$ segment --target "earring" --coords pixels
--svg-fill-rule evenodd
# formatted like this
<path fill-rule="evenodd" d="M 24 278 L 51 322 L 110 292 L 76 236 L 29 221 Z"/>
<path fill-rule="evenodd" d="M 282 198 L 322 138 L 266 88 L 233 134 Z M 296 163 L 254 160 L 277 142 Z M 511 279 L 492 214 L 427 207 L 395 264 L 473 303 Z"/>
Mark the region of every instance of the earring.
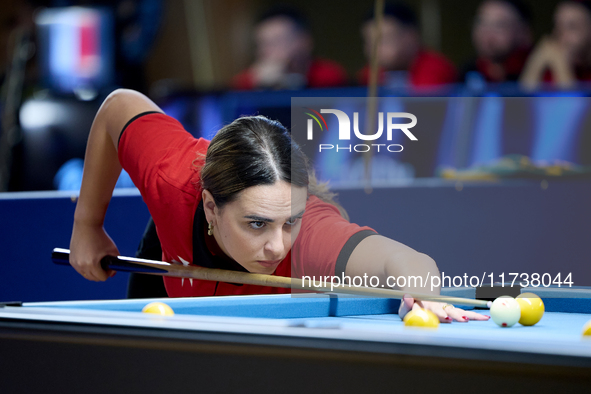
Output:
<path fill-rule="evenodd" d="M 213 222 L 209 222 L 208 225 L 208 229 L 207 234 L 210 236 L 214 235 L 213 234 Z"/>

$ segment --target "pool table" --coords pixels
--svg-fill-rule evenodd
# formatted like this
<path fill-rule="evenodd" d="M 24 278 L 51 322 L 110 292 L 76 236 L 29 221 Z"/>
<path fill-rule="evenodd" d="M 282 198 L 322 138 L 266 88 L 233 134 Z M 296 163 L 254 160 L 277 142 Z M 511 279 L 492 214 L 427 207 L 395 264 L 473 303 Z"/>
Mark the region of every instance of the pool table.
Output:
<path fill-rule="evenodd" d="M 158 393 L 182 392 L 288 392 L 369 392 L 380 390 L 391 392 L 464 391 L 483 393 L 502 392 L 588 392 L 591 388 L 591 338 L 581 336 L 582 327 L 591 317 L 588 313 L 547 312 L 535 327 L 498 328 L 492 321 L 442 324 L 436 329 L 406 328 L 397 315 L 399 300 L 354 297 L 332 294 L 317 295 L 273 295 L 163 299 L 175 312 L 174 316 L 158 316 L 141 313 L 141 309 L 154 299 L 132 300 L 46 302 L 0 306 L 0 392 L 105 393 L 109 392 Z"/>

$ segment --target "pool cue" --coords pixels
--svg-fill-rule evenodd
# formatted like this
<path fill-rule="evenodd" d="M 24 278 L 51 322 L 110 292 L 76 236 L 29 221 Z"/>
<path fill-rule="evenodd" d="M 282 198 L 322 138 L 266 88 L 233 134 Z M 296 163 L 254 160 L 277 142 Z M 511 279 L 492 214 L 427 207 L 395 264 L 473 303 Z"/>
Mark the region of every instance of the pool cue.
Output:
<path fill-rule="evenodd" d="M 269 275 L 192 266 L 120 256 L 105 256 L 101 261 L 101 267 L 105 270 L 110 270 L 141 273 L 164 276 L 254 285 L 295 289 L 322 292 L 336 292 L 354 295 L 388 298 L 402 299 L 405 295 L 417 299 L 425 301 L 432 301 L 460 305 L 484 307 L 490 307 L 490 301 L 424 294 L 383 288 L 359 287 L 352 287 L 348 285 L 330 286 L 306 286 L 303 279 Z M 52 254 L 52 259 L 55 264 L 64 265 L 69 265 L 69 249 L 55 248 Z"/>
<path fill-rule="evenodd" d="M 373 132 L 375 127 L 378 107 L 377 103 L 378 99 L 377 96 L 378 74 L 379 69 L 378 58 L 378 48 L 381 37 L 381 27 L 383 22 L 384 4 L 384 0 L 376 0 L 374 5 L 375 35 L 372 45 L 370 61 L 370 70 L 368 84 L 366 113 L 365 130 L 364 135 Z M 371 174 L 372 154 L 370 150 L 362 154 L 364 159 L 365 192 L 369 195 L 372 191 L 371 180 Z"/>

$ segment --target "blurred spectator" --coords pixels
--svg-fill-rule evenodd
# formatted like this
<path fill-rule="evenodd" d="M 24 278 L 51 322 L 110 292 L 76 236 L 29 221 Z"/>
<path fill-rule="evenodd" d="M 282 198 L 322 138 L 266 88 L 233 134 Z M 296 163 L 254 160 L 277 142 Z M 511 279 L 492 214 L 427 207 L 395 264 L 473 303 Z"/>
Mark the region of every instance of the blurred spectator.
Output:
<path fill-rule="evenodd" d="M 418 21 L 414 12 L 407 5 L 394 3 L 385 6 L 377 55 L 377 59 L 379 67 L 379 80 L 381 84 L 391 87 L 427 87 L 456 82 L 457 77 L 455 68 L 452 63 L 441 54 L 424 48 L 421 42 Z M 364 41 L 364 53 L 369 64 L 371 58 L 372 46 L 376 33 L 373 13 L 364 23 L 361 30 Z M 358 80 L 360 84 L 368 84 L 370 67 L 367 65 L 358 72 Z"/>
<path fill-rule="evenodd" d="M 259 88 L 290 89 L 340 86 L 346 84 L 346 74 L 343 68 L 337 63 L 329 60 L 313 57 L 313 41 L 308 22 L 303 15 L 294 9 L 286 7 L 276 7 L 263 14 L 257 22 L 254 36 L 256 48 L 255 62 L 252 66 L 234 77 L 232 84 L 233 88 L 241 90 L 247 90 Z"/>
<path fill-rule="evenodd" d="M 552 83 L 561 88 L 569 88 L 574 86 L 577 81 L 591 81 L 591 1 L 576 1 L 570 0 L 559 3 L 554 13 L 554 29 L 551 36 L 543 38 L 532 53 L 522 76 L 521 81 L 524 87 L 532 89 L 537 87 L 542 82 Z"/>
<path fill-rule="evenodd" d="M 462 80 L 469 82 L 470 78 L 481 77 L 484 81 L 497 83 L 511 81 L 517 81 L 527 60 L 532 44 L 532 36 L 530 28 L 531 18 L 530 10 L 519 0 L 486 0 L 479 6 L 472 31 L 472 38 L 477 57 L 462 68 Z"/>

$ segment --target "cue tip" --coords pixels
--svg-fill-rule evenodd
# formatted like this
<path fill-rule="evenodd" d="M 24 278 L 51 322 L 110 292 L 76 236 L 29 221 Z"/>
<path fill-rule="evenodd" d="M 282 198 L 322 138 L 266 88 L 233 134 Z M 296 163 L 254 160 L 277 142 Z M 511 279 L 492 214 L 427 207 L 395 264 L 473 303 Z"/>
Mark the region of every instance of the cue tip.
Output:
<path fill-rule="evenodd" d="M 487 304 L 487 308 L 490 309 L 492 305 L 492 301 L 488 301 Z"/>

